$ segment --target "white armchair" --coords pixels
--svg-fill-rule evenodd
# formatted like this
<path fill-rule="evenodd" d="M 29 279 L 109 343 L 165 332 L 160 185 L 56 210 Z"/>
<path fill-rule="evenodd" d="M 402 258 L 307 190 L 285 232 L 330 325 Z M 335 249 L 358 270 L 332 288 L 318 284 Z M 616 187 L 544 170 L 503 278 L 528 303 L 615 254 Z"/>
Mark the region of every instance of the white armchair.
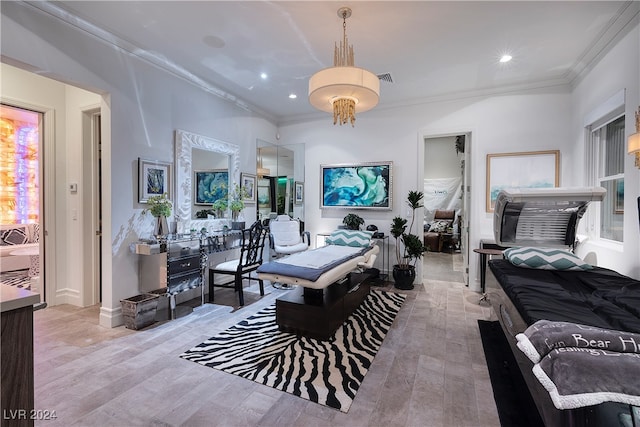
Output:
<path fill-rule="evenodd" d="M 309 232 L 301 232 L 300 228 L 300 224 L 297 220 L 293 220 L 287 215 L 279 215 L 276 219 L 269 222 L 269 235 L 271 252 L 273 257 L 279 257 L 289 255 L 307 250 L 310 245 L 310 236 Z"/>
<path fill-rule="evenodd" d="M 276 219 L 269 222 L 269 238 L 272 258 L 277 258 L 308 250 L 310 244 L 310 234 L 306 231 L 301 233 L 299 221 L 293 220 L 287 215 L 279 215 Z M 292 289 L 293 287 L 289 285 L 273 283 L 274 287 L 280 289 Z"/>

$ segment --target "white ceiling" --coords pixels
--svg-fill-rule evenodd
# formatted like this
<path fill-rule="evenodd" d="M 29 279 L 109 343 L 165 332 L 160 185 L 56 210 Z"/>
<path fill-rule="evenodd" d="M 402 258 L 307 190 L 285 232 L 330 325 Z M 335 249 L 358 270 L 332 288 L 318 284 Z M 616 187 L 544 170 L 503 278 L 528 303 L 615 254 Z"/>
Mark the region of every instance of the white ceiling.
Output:
<path fill-rule="evenodd" d="M 56 11 L 57 15 L 148 60 L 189 78 L 219 94 L 266 115 L 278 123 L 301 119 L 319 113 L 308 104 L 308 78 L 318 70 L 333 65 L 333 46 L 342 36 L 342 21 L 336 13 L 340 6 L 350 6 L 354 13 L 347 21 L 347 34 L 355 52 L 355 65 L 379 74 L 390 73 L 394 83 L 382 82 L 379 108 L 519 89 L 572 84 L 628 27 L 630 22 L 638 19 L 639 2 L 623 1 L 495 1 L 447 2 L 417 1 L 63 1 L 45 6 L 51 12 L 60 7 L 81 19 Z M 500 64 L 497 59 L 507 51 L 514 57 L 510 63 Z M 289 100 L 289 93 L 297 93 L 298 99 Z M 261 71 L 268 74 L 266 81 L 260 78 Z"/>

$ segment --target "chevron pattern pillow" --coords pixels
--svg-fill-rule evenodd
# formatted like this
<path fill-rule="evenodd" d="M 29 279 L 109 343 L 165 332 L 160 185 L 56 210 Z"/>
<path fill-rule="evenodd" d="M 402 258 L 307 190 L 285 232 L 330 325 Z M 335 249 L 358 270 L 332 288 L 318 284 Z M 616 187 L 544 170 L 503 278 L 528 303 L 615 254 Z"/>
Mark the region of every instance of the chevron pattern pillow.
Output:
<path fill-rule="evenodd" d="M 360 247 L 366 247 L 370 246 L 373 232 L 369 231 L 363 231 L 340 229 L 331 233 L 331 235 L 326 238 L 326 244 L 330 244 L 343 246 Z"/>
<path fill-rule="evenodd" d="M 508 249 L 504 251 L 504 257 L 514 265 L 521 267 L 535 269 L 558 270 L 567 270 L 580 271 L 592 269 L 593 267 L 585 262 L 580 258 L 573 254 L 564 250 L 548 248 L 522 247 Z"/>

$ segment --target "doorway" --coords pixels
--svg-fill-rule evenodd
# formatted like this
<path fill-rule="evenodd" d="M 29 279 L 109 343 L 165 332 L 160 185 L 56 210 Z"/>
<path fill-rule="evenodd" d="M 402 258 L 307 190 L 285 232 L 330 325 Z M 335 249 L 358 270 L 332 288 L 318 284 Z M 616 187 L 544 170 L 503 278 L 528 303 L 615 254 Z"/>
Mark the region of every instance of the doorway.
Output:
<path fill-rule="evenodd" d="M 44 270 L 41 266 L 44 259 L 42 230 L 44 230 L 43 213 L 41 209 L 43 198 L 41 177 L 43 172 L 42 150 L 43 146 L 43 113 L 19 106 L 2 103 L 0 108 L 0 242 L 2 249 L 2 259 L 0 263 L 0 278 L 2 283 L 44 294 Z"/>
<path fill-rule="evenodd" d="M 83 224 L 83 244 L 87 257 L 83 270 L 83 283 L 84 290 L 83 306 L 95 305 L 102 302 L 102 170 L 101 117 L 100 108 L 91 108 L 82 112 L 82 151 L 83 163 L 82 174 L 85 185 L 83 185 L 83 199 L 87 201 L 83 205 L 83 216 L 86 220 Z"/>
<path fill-rule="evenodd" d="M 434 136 L 424 136 L 423 179 L 425 226 L 425 230 L 438 220 L 434 218 L 436 211 L 454 211 L 452 231 L 446 233 L 447 244 L 435 249 L 462 254 L 464 283 L 468 285 L 468 267 L 469 263 L 468 244 L 469 205 L 470 186 L 468 180 L 469 175 L 468 166 L 470 133 L 457 133 Z"/>

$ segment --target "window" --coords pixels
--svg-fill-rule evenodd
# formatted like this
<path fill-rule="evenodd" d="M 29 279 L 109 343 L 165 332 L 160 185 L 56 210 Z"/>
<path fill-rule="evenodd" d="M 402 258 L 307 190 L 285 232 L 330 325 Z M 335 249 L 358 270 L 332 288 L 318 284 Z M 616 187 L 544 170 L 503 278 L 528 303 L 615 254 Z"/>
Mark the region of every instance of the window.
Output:
<path fill-rule="evenodd" d="M 596 237 L 618 242 L 623 242 L 624 202 L 624 167 L 625 141 L 624 114 L 618 114 L 617 117 L 610 118 L 599 126 L 590 125 L 590 146 L 589 153 L 591 157 L 590 161 L 589 180 L 592 185 L 601 186 L 607 190 L 605 198 L 600 205 L 600 211 L 596 221 Z"/>

